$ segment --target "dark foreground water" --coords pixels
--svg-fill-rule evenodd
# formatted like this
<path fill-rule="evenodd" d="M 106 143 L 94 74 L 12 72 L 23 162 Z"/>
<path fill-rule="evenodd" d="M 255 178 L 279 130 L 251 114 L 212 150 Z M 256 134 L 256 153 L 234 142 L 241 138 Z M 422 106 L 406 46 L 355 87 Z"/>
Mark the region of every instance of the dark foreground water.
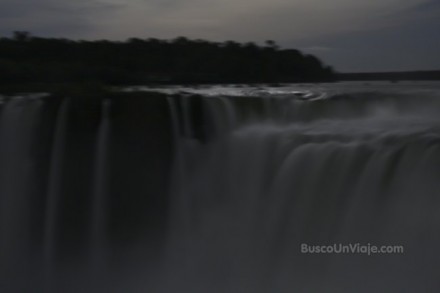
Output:
<path fill-rule="evenodd" d="M 0 292 L 34 293 L 45 292 L 173 293 L 354 292 L 437 292 L 440 288 L 440 83 L 351 84 L 242 87 L 127 89 L 122 93 L 94 95 L 86 97 L 34 95 L 3 97 L 0 112 Z M 339 245 L 390 247 L 380 253 L 342 249 Z"/>

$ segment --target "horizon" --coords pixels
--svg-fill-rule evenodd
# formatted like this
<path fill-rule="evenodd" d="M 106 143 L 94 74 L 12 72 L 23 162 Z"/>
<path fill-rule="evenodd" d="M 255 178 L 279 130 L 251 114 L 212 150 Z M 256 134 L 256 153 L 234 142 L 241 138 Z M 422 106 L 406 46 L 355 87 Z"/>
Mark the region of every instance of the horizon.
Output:
<path fill-rule="evenodd" d="M 89 1 L 81 0 L 74 3 L 65 1 L 45 0 L 31 0 L 21 4 L 22 0 L 3 0 L 0 4 L 0 36 L 9 36 L 11 31 L 28 31 L 35 35 L 43 37 L 61 37 L 71 39 L 97 40 L 102 39 L 117 41 L 133 37 L 142 39 L 146 38 L 171 39 L 182 36 L 192 39 L 201 39 L 217 42 L 232 40 L 242 43 L 250 41 L 260 44 L 267 40 L 273 40 L 283 48 L 293 48 L 316 56 L 339 72 L 391 72 L 440 70 L 440 39 L 437 31 L 440 26 L 440 2 L 433 0 L 374 0 L 364 3 L 354 0 L 335 0 L 330 3 L 320 3 L 316 1 L 297 0 L 292 2 L 285 0 L 245 0 L 216 2 L 212 1 L 188 0 L 179 1 L 137 0 L 130 0 L 123 2 L 116 0 Z"/>

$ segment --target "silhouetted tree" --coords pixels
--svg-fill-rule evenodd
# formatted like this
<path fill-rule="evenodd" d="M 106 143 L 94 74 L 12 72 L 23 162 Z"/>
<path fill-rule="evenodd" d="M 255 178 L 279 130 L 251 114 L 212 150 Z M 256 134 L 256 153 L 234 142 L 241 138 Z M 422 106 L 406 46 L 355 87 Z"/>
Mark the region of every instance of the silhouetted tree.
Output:
<path fill-rule="evenodd" d="M 279 48 L 279 47 L 276 43 L 275 41 L 271 40 L 266 40 L 265 43 L 266 44 L 268 48 L 270 48 L 274 50 L 278 50 Z"/>
<path fill-rule="evenodd" d="M 12 34 L 14 35 L 13 39 L 19 42 L 21 42 L 28 41 L 30 38 L 30 33 L 25 31 L 16 31 Z"/>

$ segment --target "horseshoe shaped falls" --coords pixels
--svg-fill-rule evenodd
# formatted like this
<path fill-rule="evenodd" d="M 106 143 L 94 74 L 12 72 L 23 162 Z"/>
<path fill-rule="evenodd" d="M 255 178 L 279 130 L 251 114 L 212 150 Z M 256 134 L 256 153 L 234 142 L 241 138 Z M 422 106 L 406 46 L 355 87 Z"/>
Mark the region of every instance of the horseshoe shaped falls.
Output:
<path fill-rule="evenodd" d="M 368 292 L 434 292 L 439 290 L 440 233 L 440 82 L 369 83 L 343 82 L 331 84 L 266 86 L 222 86 L 131 88 L 107 93 L 82 96 L 46 94 L 7 95 L 1 96 L 0 129 L 0 292 L 11 292 L 201 293 Z"/>

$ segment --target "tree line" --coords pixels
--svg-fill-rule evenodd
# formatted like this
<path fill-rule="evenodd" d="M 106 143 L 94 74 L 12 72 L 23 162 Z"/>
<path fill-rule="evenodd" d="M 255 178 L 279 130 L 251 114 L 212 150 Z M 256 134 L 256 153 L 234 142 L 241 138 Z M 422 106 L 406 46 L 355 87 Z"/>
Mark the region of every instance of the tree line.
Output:
<path fill-rule="evenodd" d="M 164 40 L 152 38 L 146 39 L 132 38 L 125 41 L 113 41 L 103 40 L 91 41 L 36 37 L 26 32 L 15 32 L 13 36 L 0 38 L 0 84 L 28 83 L 94 82 L 113 85 L 163 83 L 243 83 L 266 82 L 299 82 L 332 81 L 335 75 L 331 67 L 325 65 L 317 58 L 294 49 L 282 49 L 273 41 L 267 41 L 261 46 L 251 42 L 243 43 L 228 41 L 220 43 L 197 39 L 191 40 L 185 37 L 179 37 L 172 40 Z"/>

